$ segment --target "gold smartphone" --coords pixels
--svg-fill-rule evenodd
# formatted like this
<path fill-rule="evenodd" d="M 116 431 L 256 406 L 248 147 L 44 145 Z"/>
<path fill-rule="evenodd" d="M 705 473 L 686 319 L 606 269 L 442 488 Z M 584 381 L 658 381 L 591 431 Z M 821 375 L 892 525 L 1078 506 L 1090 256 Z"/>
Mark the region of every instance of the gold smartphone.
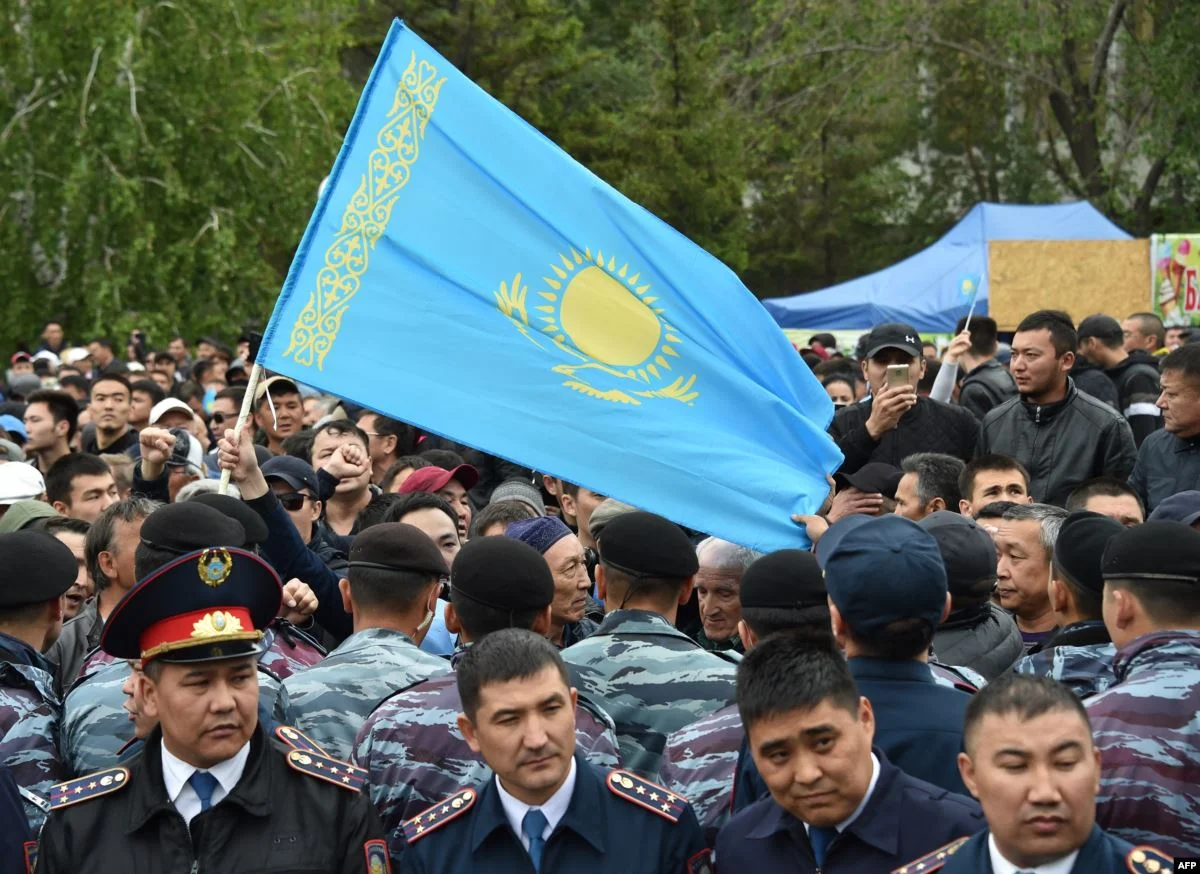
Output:
<path fill-rule="evenodd" d="M 906 386 L 910 385 L 911 364 L 904 364 L 900 365 L 888 365 L 886 371 L 885 384 L 885 388 L 893 388 L 899 386 Z"/>

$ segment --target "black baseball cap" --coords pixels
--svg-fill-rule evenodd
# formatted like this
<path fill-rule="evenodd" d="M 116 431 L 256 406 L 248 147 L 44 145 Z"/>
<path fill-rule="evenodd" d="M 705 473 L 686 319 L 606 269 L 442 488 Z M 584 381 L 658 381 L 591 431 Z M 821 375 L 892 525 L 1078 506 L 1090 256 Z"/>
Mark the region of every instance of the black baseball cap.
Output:
<path fill-rule="evenodd" d="M 951 511 L 938 511 L 927 516 L 917 524 L 936 540 L 945 567 L 949 591 L 953 594 L 972 595 L 981 584 L 995 581 L 997 577 L 997 557 L 995 544 L 990 535 L 971 518 Z"/>
<path fill-rule="evenodd" d="M 889 499 L 894 499 L 899 482 L 903 477 L 903 473 L 900 469 L 885 463 L 874 462 L 866 464 L 851 474 L 839 473 L 835 474 L 835 482 L 839 488 L 850 486 L 871 494 L 878 493 Z"/>
<path fill-rule="evenodd" d="M 298 457 L 286 455 L 280 455 L 271 458 L 261 465 L 262 474 L 267 480 L 276 479 L 285 482 L 297 491 L 308 490 L 313 498 L 319 497 L 319 484 L 317 475 L 313 467 Z"/>
<path fill-rule="evenodd" d="M 923 342 L 917 330 L 910 325 L 902 323 L 886 323 L 875 327 L 868 333 L 865 343 L 865 358 L 872 358 L 882 350 L 890 348 L 898 349 L 918 359 L 923 353 Z"/>

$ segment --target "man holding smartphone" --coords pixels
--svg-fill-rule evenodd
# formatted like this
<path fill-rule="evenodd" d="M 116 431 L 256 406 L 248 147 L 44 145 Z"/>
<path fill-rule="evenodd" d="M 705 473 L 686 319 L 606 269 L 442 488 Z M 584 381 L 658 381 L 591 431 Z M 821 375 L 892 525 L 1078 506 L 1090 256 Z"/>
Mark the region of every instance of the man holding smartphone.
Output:
<path fill-rule="evenodd" d="M 917 452 L 938 452 L 969 461 L 973 456 L 979 430 L 978 420 L 965 409 L 918 396 L 916 388 L 925 371 L 926 363 L 922 356 L 922 339 L 912 325 L 889 323 L 874 327 L 867 337 L 861 367 L 870 391 L 870 397 L 837 412 L 829 430 L 846 458 L 839 472 L 852 473 L 869 462 L 880 462 L 899 467 L 904 458 Z"/>

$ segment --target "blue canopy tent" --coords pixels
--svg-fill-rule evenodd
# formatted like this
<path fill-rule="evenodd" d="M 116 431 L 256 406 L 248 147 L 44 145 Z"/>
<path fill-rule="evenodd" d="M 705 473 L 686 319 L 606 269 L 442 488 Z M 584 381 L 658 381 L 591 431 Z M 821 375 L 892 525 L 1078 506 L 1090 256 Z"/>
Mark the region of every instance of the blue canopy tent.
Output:
<path fill-rule="evenodd" d="M 1131 237 L 1085 201 L 1065 204 L 1040 206 L 979 203 L 944 236 L 927 249 L 878 272 L 817 291 L 762 302 L 782 328 L 835 329 L 867 329 L 884 322 L 905 322 L 924 332 L 950 333 L 968 310 L 970 297 L 963 293 L 964 279 L 976 279 L 981 284 L 975 313 L 988 313 L 988 242 L 995 240 L 1125 240 Z"/>

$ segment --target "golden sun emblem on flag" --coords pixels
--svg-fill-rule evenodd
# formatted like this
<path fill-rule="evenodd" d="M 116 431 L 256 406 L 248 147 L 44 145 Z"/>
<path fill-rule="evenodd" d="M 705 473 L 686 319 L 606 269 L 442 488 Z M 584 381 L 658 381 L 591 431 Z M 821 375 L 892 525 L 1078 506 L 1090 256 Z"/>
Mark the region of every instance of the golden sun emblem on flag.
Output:
<path fill-rule="evenodd" d="M 684 342 L 679 331 L 670 324 L 649 283 L 641 281 L 641 274 L 612 256 L 606 260 L 601 250 L 579 252 L 572 247 L 569 254 L 559 253 L 559 261 L 551 263 L 531 308 L 528 304 L 528 286 L 519 272 L 510 283 L 503 280 L 494 294 L 499 311 L 528 339 L 541 349 L 549 351 L 544 339 L 570 360 L 551 369 L 566 378 L 562 385 L 591 397 L 615 403 L 641 405 L 643 399 L 670 399 L 692 406 L 700 392 L 694 390 L 697 378 L 675 372 L 682 367 L 680 348 Z"/>

